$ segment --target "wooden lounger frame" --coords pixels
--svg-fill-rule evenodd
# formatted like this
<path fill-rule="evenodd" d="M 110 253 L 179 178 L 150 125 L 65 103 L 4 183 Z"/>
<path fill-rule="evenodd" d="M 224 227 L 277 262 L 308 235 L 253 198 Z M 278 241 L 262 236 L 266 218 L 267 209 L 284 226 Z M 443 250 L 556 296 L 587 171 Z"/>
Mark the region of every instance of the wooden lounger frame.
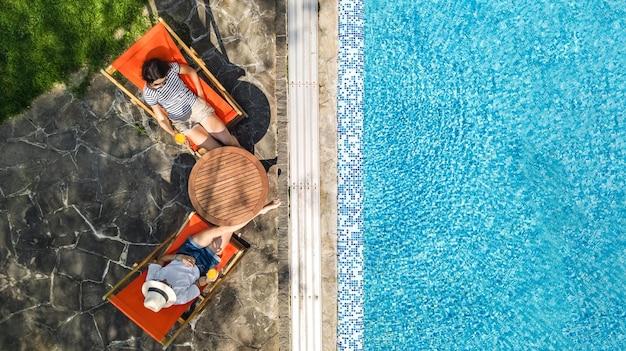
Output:
<path fill-rule="evenodd" d="M 236 117 L 228 121 L 224 121 L 228 129 L 232 129 L 242 118 L 247 117 L 246 113 L 243 109 L 226 90 L 223 86 L 211 72 L 195 50 L 186 45 L 181 39 L 173 30 L 162 18 L 158 18 L 158 24 L 162 25 L 167 31 L 178 49 L 183 51 L 197 66 L 196 71 L 204 73 L 208 80 L 208 86 L 214 90 L 217 94 L 229 104 L 236 113 Z M 156 118 L 154 111 L 143 101 L 134 94 L 123 84 L 114 77 L 114 74 L 119 71 L 112 64 L 105 69 L 101 69 L 101 73 L 106 77 L 128 96 L 133 104 L 143 109 L 154 118 Z M 144 88 L 136 84 L 138 89 Z M 195 90 L 195 86 L 190 89 Z M 137 42 L 142 41 L 140 38 Z M 202 77 L 199 78 L 204 81 Z"/>
<path fill-rule="evenodd" d="M 126 311 L 124 306 L 131 306 L 136 309 L 137 301 L 126 304 L 118 299 L 117 294 L 123 291 L 131 282 L 139 286 L 144 283 L 147 270 L 147 266 L 163 254 L 174 253 L 187 237 L 195 233 L 184 232 L 192 221 L 197 224 L 201 220 L 200 226 L 202 229 L 210 227 L 196 212 L 192 212 L 187 218 L 179 230 L 171 235 L 151 252 L 148 256 L 138 263 L 134 264 L 130 272 L 116 284 L 103 296 L 103 300 L 108 300 L 154 339 L 160 343 L 165 350 L 172 342 L 185 328 L 195 318 L 205 309 L 213 294 L 230 272 L 239 262 L 251 245 L 238 235 L 233 235 L 227 248 L 222 256 L 222 262 L 217 266 L 219 273 L 217 279 L 203 287 L 201 295 L 196 298 L 199 302 L 194 307 L 195 299 L 184 305 L 175 305 L 167 309 L 177 309 L 180 314 L 178 318 L 169 329 L 169 336 L 165 335 L 161 337 L 162 332 L 151 330 L 149 326 L 143 325 L 133 317 L 133 311 Z M 132 296 L 144 300 L 140 288 Z M 159 313 L 154 313 L 144 308 L 142 304 L 140 308 L 145 309 L 146 313 L 153 314 L 157 320 Z M 225 258 L 227 250 L 231 257 Z M 178 247 L 171 247 L 175 242 Z M 134 281 L 141 278 L 141 281 Z"/>

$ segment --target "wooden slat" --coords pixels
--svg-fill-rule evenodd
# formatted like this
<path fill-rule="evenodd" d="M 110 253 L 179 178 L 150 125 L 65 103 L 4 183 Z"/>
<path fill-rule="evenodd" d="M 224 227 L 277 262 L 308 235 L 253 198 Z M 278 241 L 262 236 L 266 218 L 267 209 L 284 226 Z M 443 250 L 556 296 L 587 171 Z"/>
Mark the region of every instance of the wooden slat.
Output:
<path fill-rule="evenodd" d="M 265 170 L 258 159 L 244 149 L 233 147 L 223 147 L 211 151 L 204 155 L 193 168 L 189 182 L 189 192 L 192 203 L 197 212 L 207 220 L 217 225 L 233 225 L 242 223 L 252 218 L 262 207 L 265 203 L 269 189 L 267 177 Z"/>

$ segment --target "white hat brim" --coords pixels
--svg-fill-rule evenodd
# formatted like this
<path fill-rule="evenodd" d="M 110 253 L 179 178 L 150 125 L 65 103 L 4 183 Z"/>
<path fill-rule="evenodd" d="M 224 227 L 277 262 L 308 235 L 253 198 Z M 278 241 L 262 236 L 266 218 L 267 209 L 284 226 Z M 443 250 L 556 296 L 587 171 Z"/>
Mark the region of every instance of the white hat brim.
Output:
<path fill-rule="evenodd" d="M 168 285 L 160 281 L 152 280 L 147 280 L 142 286 L 142 292 L 145 297 L 150 288 L 155 288 L 160 290 L 164 292 L 167 296 L 167 300 L 163 308 L 171 307 L 176 301 L 176 295 L 172 288 Z"/>

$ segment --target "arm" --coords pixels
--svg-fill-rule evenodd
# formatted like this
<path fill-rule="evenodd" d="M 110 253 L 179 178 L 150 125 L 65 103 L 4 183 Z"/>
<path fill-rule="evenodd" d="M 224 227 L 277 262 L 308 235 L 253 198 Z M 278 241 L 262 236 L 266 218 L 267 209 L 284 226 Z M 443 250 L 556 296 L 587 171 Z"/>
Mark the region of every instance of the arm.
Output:
<path fill-rule="evenodd" d="M 186 289 L 178 293 L 177 292 L 177 297 L 176 304 L 184 304 L 192 300 L 198 296 L 200 295 L 201 291 L 196 280 L 196 283 L 192 284 Z"/>
<path fill-rule="evenodd" d="M 163 266 L 164 264 L 173 260 L 179 260 L 189 267 L 193 267 L 195 264 L 195 259 L 194 257 L 182 254 L 167 254 L 169 255 L 164 255 L 159 258 L 155 263 L 160 265 Z"/>
<path fill-rule="evenodd" d="M 201 291 L 201 287 L 207 285 L 207 280 L 206 276 L 200 276 L 196 281 L 181 292 L 177 293 L 177 299 L 176 304 L 183 304 L 188 302 L 200 295 Z"/>
<path fill-rule="evenodd" d="M 175 259 L 177 255 L 173 254 L 167 254 L 169 255 L 164 255 L 159 258 L 155 261 L 155 263 L 161 266 L 162 266 L 166 263 L 171 261 Z"/>
<path fill-rule="evenodd" d="M 176 133 L 170 124 L 168 119 L 158 105 L 153 105 L 151 107 L 161 128 L 163 129 L 169 134 L 173 137 L 175 137 Z"/>
<path fill-rule="evenodd" d="M 180 74 L 185 74 L 190 76 L 196 88 L 197 94 L 198 97 L 203 99 L 204 101 L 204 95 L 201 84 L 200 79 L 196 71 L 191 67 L 187 65 L 183 64 L 179 64 L 180 68 Z"/>

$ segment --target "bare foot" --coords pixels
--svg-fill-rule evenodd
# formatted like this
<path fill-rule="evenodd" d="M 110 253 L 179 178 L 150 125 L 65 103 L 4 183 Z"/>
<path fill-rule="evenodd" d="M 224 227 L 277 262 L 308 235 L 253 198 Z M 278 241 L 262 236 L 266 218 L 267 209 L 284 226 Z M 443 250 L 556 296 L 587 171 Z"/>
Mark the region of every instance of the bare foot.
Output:
<path fill-rule="evenodd" d="M 271 210 L 276 208 L 280 206 L 281 205 L 281 201 L 278 199 L 276 199 L 267 204 L 261 209 L 260 214 L 264 214 Z"/>

